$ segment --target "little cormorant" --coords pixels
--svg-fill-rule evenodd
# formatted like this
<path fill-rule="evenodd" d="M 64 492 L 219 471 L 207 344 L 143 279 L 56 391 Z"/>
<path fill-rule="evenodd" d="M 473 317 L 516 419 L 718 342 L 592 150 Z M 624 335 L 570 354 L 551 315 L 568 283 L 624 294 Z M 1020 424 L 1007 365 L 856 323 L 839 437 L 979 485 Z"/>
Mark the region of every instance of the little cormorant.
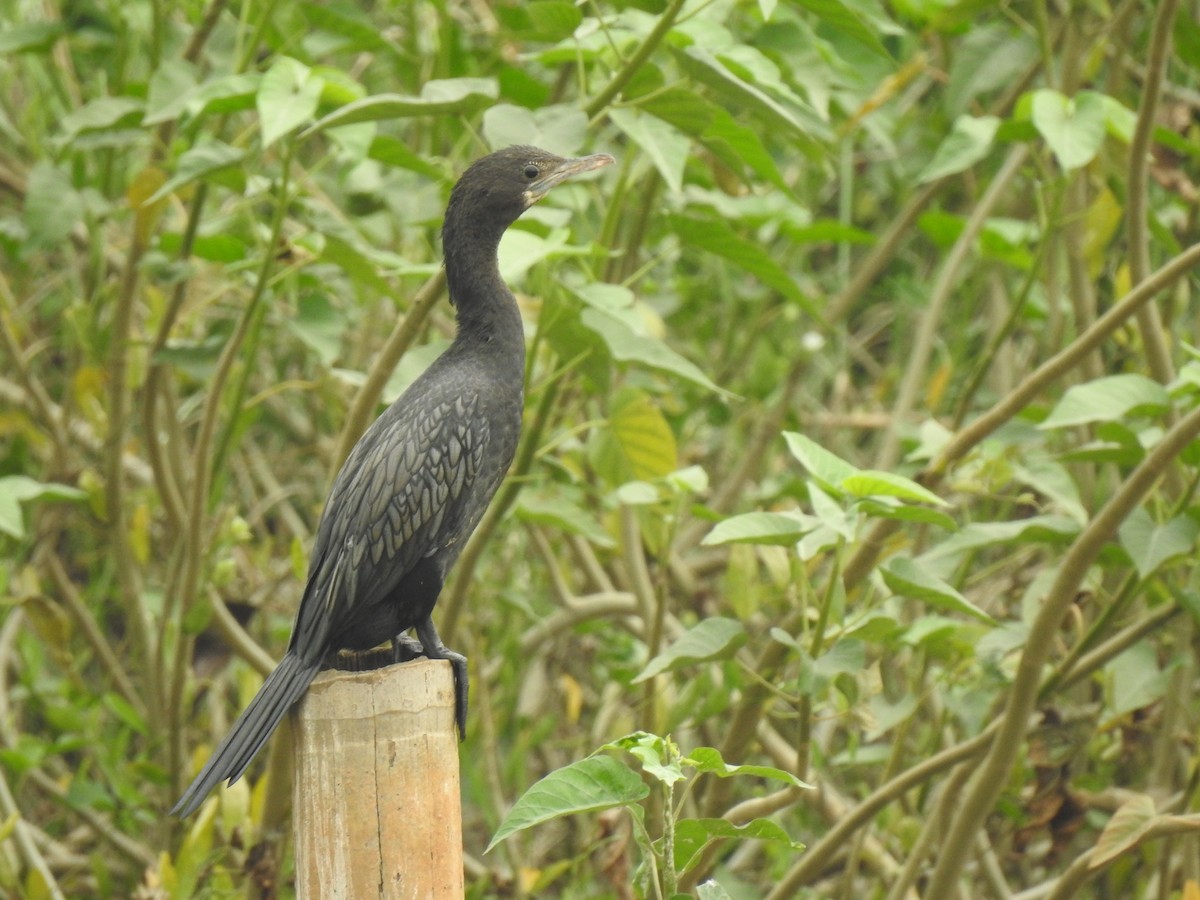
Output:
<path fill-rule="evenodd" d="M 328 659 L 339 650 L 363 651 L 389 641 L 411 653 L 415 643 L 403 635 L 414 628 L 424 656 L 451 661 L 456 679 L 456 715 L 460 736 L 465 730 L 467 683 L 466 658 L 444 647 L 430 616 L 447 574 L 481 518 L 514 457 L 522 418 L 525 347 L 517 303 L 498 272 L 497 250 L 502 234 L 522 213 L 564 179 L 614 162 L 606 153 L 568 160 L 529 146 L 515 146 L 487 155 L 468 168 L 452 190 L 442 232 L 448 293 L 456 309 L 457 333 L 451 345 L 367 430 L 350 453 L 333 484 L 319 524 L 304 592 L 287 652 L 171 812 L 182 817 L 191 814 L 220 780 L 236 781 Z"/>

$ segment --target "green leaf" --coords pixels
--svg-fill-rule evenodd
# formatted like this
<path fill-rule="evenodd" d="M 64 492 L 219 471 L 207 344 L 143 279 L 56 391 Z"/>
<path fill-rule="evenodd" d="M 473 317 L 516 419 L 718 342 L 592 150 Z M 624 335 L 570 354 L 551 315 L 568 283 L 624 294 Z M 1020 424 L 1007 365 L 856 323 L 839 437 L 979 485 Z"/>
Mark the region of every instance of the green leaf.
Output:
<path fill-rule="evenodd" d="M 732 900 L 731 895 L 714 879 L 710 879 L 696 886 L 696 892 L 697 900 Z"/>
<path fill-rule="evenodd" d="M 498 86 L 493 78 L 456 78 L 429 81 L 423 87 L 419 97 L 390 94 L 375 95 L 349 104 L 322 118 L 303 133 L 308 136 L 332 127 L 367 121 L 375 121 L 426 115 L 468 114 L 491 105 L 498 96 Z"/>
<path fill-rule="evenodd" d="M 217 77 L 199 84 L 188 101 L 186 107 L 190 116 L 197 118 L 209 114 L 225 114 L 250 109 L 254 107 L 263 76 L 257 73 L 243 73 Z"/>
<path fill-rule="evenodd" d="M 812 662 L 814 674 L 831 679 L 841 674 L 856 674 L 862 672 L 867 664 L 865 644 L 859 640 L 844 638 L 839 640 Z"/>
<path fill-rule="evenodd" d="M 185 110 L 197 87 L 198 73 L 195 65 L 184 60 L 174 59 L 162 63 L 150 78 L 145 115 L 142 120 L 142 126 L 148 126 L 178 118 Z"/>
<path fill-rule="evenodd" d="M 636 803 L 647 796 L 650 790 L 637 773 L 622 763 L 608 756 L 592 756 L 552 772 L 529 788 L 506 815 L 486 848 L 485 853 L 514 833 L 562 816 L 586 812 L 592 812 Z"/>
<path fill-rule="evenodd" d="M 690 149 L 690 142 L 670 125 L 658 119 L 643 115 L 634 109 L 614 109 L 607 111 L 608 118 L 645 153 L 658 171 L 672 193 L 678 195 L 682 192 L 683 176 Z"/>
<path fill-rule="evenodd" d="M 720 839 L 748 839 L 765 840 L 784 844 L 794 851 L 803 850 L 803 845 L 793 841 L 783 828 L 771 820 L 759 818 L 741 825 L 736 825 L 724 818 L 705 818 L 701 819 L 682 819 L 677 821 L 674 834 L 674 861 L 676 870 L 681 876 L 701 859 L 702 852 L 712 841 Z"/>
<path fill-rule="evenodd" d="M 1133 645 L 1113 659 L 1105 668 L 1111 687 L 1111 694 L 1107 712 L 1114 717 L 1120 717 L 1151 705 L 1162 699 L 1169 687 L 1173 670 L 1182 663 L 1182 657 L 1175 656 L 1165 667 L 1160 669 L 1155 646 L 1148 641 L 1141 641 Z"/>
<path fill-rule="evenodd" d="M 317 110 L 324 84 L 323 79 L 313 75 L 309 67 L 290 57 L 280 56 L 263 76 L 257 92 L 256 103 L 260 121 L 263 148 L 268 147 L 277 140 L 311 119 Z"/>
<path fill-rule="evenodd" d="M 66 34 L 66 28 L 60 23 L 39 22 L 13 26 L 7 24 L 0 32 L 0 55 L 4 55 L 29 52 L 36 53 L 46 53 L 62 35 Z"/>
<path fill-rule="evenodd" d="M 1123 803 L 1110 818 L 1098 840 L 1088 866 L 1093 869 L 1101 867 L 1137 845 L 1150 831 L 1159 818 L 1153 798 L 1144 794 L 1135 794 Z"/>
<path fill-rule="evenodd" d="M 1095 158 L 1104 140 L 1106 132 L 1106 109 L 1102 94 L 1090 91 L 1082 91 L 1073 98 L 1068 98 L 1053 89 L 1039 89 L 1033 93 L 1031 104 L 1031 120 L 1053 153 L 1064 171 L 1070 171 L 1085 165 Z"/>
<path fill-rule="evenodd" d="M 556 486 L 554 490 L 538 490 L 527 488 L 521 491 L 515 512 L 519 520 L 551 526 L 565 532 L 581 535 L 595 546 L 609 548 L 616 547 L 616 541 L 596 520 L 591 512 L 571 500 L 570 496 Z"/>
<path fill-rule="evenodd" d="M 691 766 L 701 773 L 711 773 L 719 777 L 746 776 L 760 777 L 782 782 L 796 788 L 812 789 L 813 786 L 802 781 L 791 773 L 775 767 L 754 765 L 735 765 L 726 763 L 717 749 L 706 747 L 700 747 L 690 752 L 683 762 L 684 766 Z"/>
<path fill-rule="evenodd" d="M 342 38 L 337 44 L 337 52 L 343 53 L 387 50 L 390 46 L 376 23 L 365 11 L 349 5 L 332 5 L 324 3 L 306 2 L 298 6 L 305 19 L 315 28 Z"/>
<path fill-rule="evenodd" d="M 810 517 L 801 513 L 751 512 L 730 517 L 716 524 L 702 542 L 703 545 L 717 545 L 731 543 L 741 543 L 792 546 L 807 533 L 817 526 L 817 522 Z"/>
<path fill-rule="evenodd" d="M 487 109 L 483 117 L 483 136 L 491 148 L 499 148 L 520 144 L 531 144 L 564 155 L 575 154 L 587 139 L 588 116 L 576 106 L 565 104 L 556 104 L 533 110 L 509 104 L 497 104 Z"/>
<path fill-rule="evenodd" d="M 661 340 L 636 333 L 624 322 L 610 314 L 594 309 L 585 309 L 581 314 L 581 323 L 588 329 L 601 337 L 611 356 L 618 361 L 639 363 L 672 374 L 724 395 L 729 394 L 714 383 L 694 364 L 671 349 Z"/>
<path fill-rule="evenodd" d="M 1159 383 L 1143 375 L 1130 373 L 1104 377 L 1071 387 L 1039 427 L 1043 429 L 1070 427 L 1089 423 L 1121 420 L 1136 411 L 1140 414 L 1159 414 L 1169 409 L 1170 399 L 1167 389 Z"/>
<path fill-rule="evenodd" d="M 1046 543 L 1058 545 L 1066 544 L 1079 533 L 1080 524 L 1072 518 L 1062 515 L 1043 515 L 1013 521 L 970 523 L 921 556 L 918 561 L 923 565 L 987 547 L 1015 543 Z"/>
<path fill-rule="evenodd" d="M 46 500 L 76 501 L 86 499 L 87 493 L 71 486 L 55 483 L 44 483 L 22 475 L 0 476 L 0 531 L 20 540 L 26 536 L 21 503 Z"/>
<path fill-rule="evenodd" d="M 890 60 L 892 58 L 878 37 L 877 27 L 864 21 L 859 13 L 841 0 L 798 0 L 799 5 L 809 10 L 835 31 L 843 34 L 861 43 L 878 55 Z"/>
<path fill-rule="evenodd" d="M 24 222 L 29 234 L 30 244 L 36 247 L 52 247 L 62 243 L 82 218 L 84 209 L 82 199 L 65 172 L 46 159 L 35 164 L 29 173 L 24 205 Z"/>
<path fill-rule="evenodd" d="M 358 247 L 334 234 L 325 234 L 320 257 L 338 266 L 356 283 L 386 296 L 392 294 L 392 287 L 386 279 L 379 274 L 379 266 Z"/>
<path fill-rule="evenodd" d="M 192 246 L 192 255 L 198 258 L 214 262 L 227 263 L 237 262 L 245 259 L 247 255 L 247 245 L 242 239 L 232 234 L 223 233 L 208 235 L 198 235 L 194 238 Z M 162 232 L 159 241 L 159 249 L 168 254 L 178 253 L 183 241 L 183 236 L 178 232 Z"/>
<path fill-rule="evenodd" d="M 434 181 L 443 180 L 446 175 L 436 166 L 431 164 L 401 141 L 389 135 L 377 135 L 372 141 L 368 153 L 368 157 L 389 166 L 410 170 Z"/>
<path fill-rule="evenodd" d="M 60 131 L 56 139 L 63 144 L 68 143 L 82 134 L 90 132 L 124 128 L 138 124 L 141 120 L 144 108 L 142 102 L 129 97 L 102 97 L 92 101 L 64 117 L 60 122 Z"/>
<path fill-rule="evenodd" d="M 935 152 L 934 156 L 917 177 L 918 183 L 924 183 L 966 170 L 984 158 L 990 150 L 1001 120 L 994 116 L 975 117 L 962 115 L 955 122 L 949 135 L 944 139 Z"/>
<path fill-rule="evenodd" d="M 672 228 L 687 245 L 730 261 L 798 305 L 819 322 L 822 318 L 820 312 L 807 294 L 802 291 L 790 274 L 761 244 L 740 236 L 725 222 L 715 218 L 700 218 L 670 213 L 669 221 Z"/>
<path fill-rule="evenodd" d="M 175 367 L 195 379 L 202 381 L 210 378 L 226 341 L 226 337 L 215 333 L 196 342 L 183 339 L 172 339 L 162 348 L 154 354 L 153 359 L 156 364 Z M 196 604 L 197 608 L 208 608 L 208 604 Z"/>
<path fill-rule="evenodd" d="M 872 517 L 935 525 L 948 531 L 957 530 L 957 524 L 953 518 L 944 512 L 924 506 L 906 505 L 892 498 L 883 497 L 862 498 L 854 504 L 856 509 Z"/>
<path fill-rule="evenodd" d="M 783 435 L 791 453 L 819 483 L 834 491 L 840 491 L 842 483 L 847 479 L 860 473 L 857 468 L 828 451 L 804 435 L 796 432 L 784 432 Z"/>
<path fill-rule="evenodd" d="M 103 695 L 103 701 L 106 707 L 129 728 L 142 735 L 146 735 L 148 731 L 145 721 L 128 701 L 118 694 L 108 692 Z"/>
<path fill-rule="evenodd" d="M 576 4 L 562 0 L 533 0 L 522 5 L 532 24 L 535 33 L 539 40 L 549 42 L 569 39 L 582 22 L 583 14 Z"/>
<path fill-rule="evenodd" d="M 1088 521 L 1089 515 L 1080 496 L 1077 483 L 1065 466 L 1054 460 L 1029 454 L 1024 457 L 1023 462 L 1014 462 L 1012 469 L 1014 479 L 1028 485 L 1051 500 L 1057 508 L 1068 514 L 1082 525 Z"/>
<path fill-rule="evenodd" d="M 1113 97 L 1104 94 L 1102 98 L 1104 104 L 1106 129 L 1107 133 L 1125 144 L 1131 143 L 1137 122 L 1137 113 Z"/>
<path fill-rule="evenodd" d="M 782 176 L 774 158 L 763 142 L 763 136 L 757 131 L 740 123 L 728 112 L 722 108 L 717 108 L 710 123 L 699 136 L 700 141 L 734 171 L 739 171 L 746 167 L 754 174 L 768 181 L 786 194 L 793 194 L 793 188 Z"/>
<path fill-rule="evenodd" d="M 669 785 L 677 782 L 686 777 L 679 762 L 678 749 L 671 740 L 645 731 L 639 731 L 624 736 L 604 745 L 597 752 L 612 749 L 625 751 L 637 758 L 643 770 L 662 783 Z"/>
<path fill-rule="evenodd" d="M 690 46 L 675 56 L 688 75 L 726 97 L 740 110 L 753 114 L 773 128 L 778 128 L 794 141 L 799 148 L 815 158 L 819 155 L 818 140 L 830 137 L 829 127 L 806 103 L 793 96 L 792 101 L 786 106 L 772 98 L 768 93 L 734 73 L 729 67 L 708 51 L 697 46 Z"/>
<path fill-rule="evenodd" d="M 909 557 L 895 557 L 880 569 L 885 584 L 897 594 L 922 601 L 933 607 L 964 613 L 992 625 L 997 624 L 993 618 L 973 604 L 957 590 L 918 565 Z"/>
<path fill-rule="evenodd" d="M 347 321 L 324 294 L 305 294 L 298 300 L 296 316 L 288 321 L 289 328 L 307 345 L 316 352 L 322 364 L 327 367 L 331 366 L 341 354 L 343 335 L 347 326 Z"/>
<path fill-rule="evenodd" d="M 888 497 L 943 506 L 949 506 L 948 502 L 912 480 L 897 474 L 875 470 L 862 470 L 843 479 L 840 486 L 842 491 L 857 498 Z"/>
<path fill-rule="evenodd" d="M 643 671 L 632 680 L 633 684 L 641 683 L 665 671 L 673 671 L 700 663 L 729 658 L 747 639 L 744 627 L 736 620 L 719 617 L 710 617 L 701 621 L 649 662 Z"/>
<path fill-rule="evenodd" d="M 176 165 L 175 174 L 170 178 L 143 203 L 150 205 L 176 192 L 183 187 L 240 164 L 245 157 L 245 151 L 210 138 L 204 138 L 181 155 Z"/>
<path fill-rule="evenodd" d="M 1170 560 L 1185 556 L 1191 557 L 1195 554 L 1197 536 L 1200 532 L 1200 524 L 1186 515 L 1175 517 L 1159 526 L 1145 509 L 1139 507 L 1132 512 L 1121 525 L 1119 531 L 1120 543 L 1133 562 L 1141 578 L 1147 578 Z"/>
<path fill-rule="evenodd" d="M 678 466 L 675 437 L 658 407 L 647 393 L 628 387 L 622 390 L 612 399 L 605 426 L 598 434 L 595 449 L 597 466 L 604 472 L 612 483 L 617 484 L 632 480 L 652 480 L 674 471 Z"/>

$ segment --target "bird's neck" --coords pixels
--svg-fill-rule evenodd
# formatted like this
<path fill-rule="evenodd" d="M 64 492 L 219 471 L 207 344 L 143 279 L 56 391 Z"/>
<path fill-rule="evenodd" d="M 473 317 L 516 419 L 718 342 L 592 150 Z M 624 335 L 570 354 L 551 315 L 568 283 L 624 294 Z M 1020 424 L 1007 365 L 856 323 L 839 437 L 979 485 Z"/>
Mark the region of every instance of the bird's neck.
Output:
<path fill-rule="evenodd" d="M 455 342 L 491 345 L 496 351 L 518 350 L 522 359 L 524 348 L 523 326 L 515 299 L 500 275 L 497 256 L 499 241 L 503 232 L 495 233 L 483 223 L 448 219 L 444 233 L 445 262 L 448 292 L 456 311 L 458 331 Z"/>

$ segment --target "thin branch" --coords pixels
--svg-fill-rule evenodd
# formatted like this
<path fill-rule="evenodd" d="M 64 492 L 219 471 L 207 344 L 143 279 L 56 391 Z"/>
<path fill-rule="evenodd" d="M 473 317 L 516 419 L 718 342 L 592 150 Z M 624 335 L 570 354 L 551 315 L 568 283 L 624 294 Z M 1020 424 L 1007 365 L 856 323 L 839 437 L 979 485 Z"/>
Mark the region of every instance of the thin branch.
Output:
<path fill-rule="evenodd" d="M 111 680 L 117 691 L 143 719 L 149 714 L 144 699 L 134 686 L 123 664 L 81 596 L 76 586 L 69 576 L 59 556 L 53 552 L 39 553 L 39 564 L 46 567 L 64 605 L 94 653 L 101 667 Z"/>
<path fill-rule="evenodd" d="M 919 326 L 907 355 L 908 362 L 893 407 L 893 425 L 885 434 L 876 461 L 877 468 L 888 469 L 894 465 L 899 453 L 901 431 L 907 423 L 924 379 L 934 342 L 941 327 L 943 313 L 957 285 L 960 273 L 975 245 L 975 241 L 995 206 L 1008 191 L 1010 183 L 1017 175 L 1028 153 L 1027 144 L 1017 144 L 1010 152 L 1007 159 L 974 208 L 955 244 L 938 274 Z"/>
<path fill-rule="evenodd" d="M 997 736 L 961 801 L 959 811 L 947 832 L 926 895 L 936 897 L 951 896 L 977 831 L 1002 791 L 1022 743 L 1031 711 L 1038 695 L 1042 670 L 1057 639 L 1061 623 L 1092 563 L 1124 519 L 1141 501 L 1186 446 L 1200 433 L 1200 407 L 1181 419 L 1149 453 L 1072 544 L 1061 564 L 1055 579 L 1031 627 L 1006 703 Z"/>
<path fill-rule="evenodd" d="M 1150 302 L 1158 293 L 1174 284 L 1200 262 L 1200 242 L 1188 248 L 1137 285 L 1091 327 L 1060 352 L 1039 367 L 989 410 L 957 433 L 920 475 L 921 483 L 931 487 L 940 482 L 951 465 L 970 451 L 1017 414 L 1043 390 L 1081 362 L 1089 352 L 1109 337 L 1144 304 Z M 885 542 L 899 528 L 899 523 L 889 520 L 878 523 L 863 540 L 847 564 L 843 575 L 847 590 L 860 583 L 872 569 Z"/>
<path fill-rule="evenodd" d="M 677 17 L 684 7 L 686 0 L 672 0 L 651 31 L 624 65 L 610 81 L 608 85 L 587 104 L 584 110 L 589 119 L 596 117 L 620 94 L 658 47 L 673 26 Z"/>
<path fill-rule="evenodd" d="M 413 343 L 438 300 L 445 285 L 445 271 L 442 267 L 419 289 L 407 314 L 399 322 L 385 341 L 352 403 L 341 431 L 333 460 L 334 473 L 340 467 L 372 419 L 385 385 L 401 359 Z"/>
<path fill-rule="evenodd" d="M 1129 151 L 1128 195 L 1126 225 L 1129 243 L 1129 263 L 1131 280 L 1135 283 L 1142 282 L 1150 271 L 1148 193 L 1150 147 L 1170 51 L 1172 30 L 1179 0 L 1163 0 L 1158 4 L 1151 40 L 1145 80 L 1142 89 L 1137 121 Z M 1174 380 L 1174 370 L 1157 307 L 1147 306 L 1138 311 L 1138 323 L 1150 369 L 1156 379 L 1165 384 Z"/>

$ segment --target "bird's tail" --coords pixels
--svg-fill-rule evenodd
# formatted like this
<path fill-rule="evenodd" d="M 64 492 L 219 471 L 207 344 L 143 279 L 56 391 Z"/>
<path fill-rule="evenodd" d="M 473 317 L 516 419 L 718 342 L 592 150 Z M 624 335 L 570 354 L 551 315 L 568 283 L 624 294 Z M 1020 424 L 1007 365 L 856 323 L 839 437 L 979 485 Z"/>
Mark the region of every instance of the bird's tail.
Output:
<path fill-rule="evenodd" d="M 276 729 L 283 717 L 305 691 L 319 670 L 319 662 L 306 662 L 290 650 L 270 675 L 170 813 L 183 818 L 194 812 L 217 783 L 227 779 L 231 784 L 240 778 L 254 757 Z"/>

